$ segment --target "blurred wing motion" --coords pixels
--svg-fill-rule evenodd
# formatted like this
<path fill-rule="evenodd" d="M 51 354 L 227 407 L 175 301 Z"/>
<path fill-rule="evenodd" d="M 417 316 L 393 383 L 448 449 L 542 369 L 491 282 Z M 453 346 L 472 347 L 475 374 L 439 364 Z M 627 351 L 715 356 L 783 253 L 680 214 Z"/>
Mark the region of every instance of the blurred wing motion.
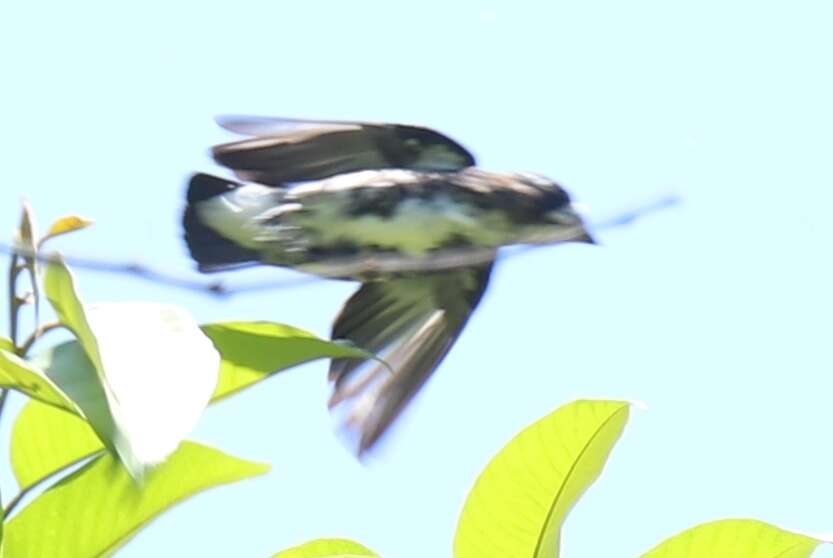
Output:
<path fill-rule="evenodd" d="M 374 444 L 439 365 L 453 345 L 485 291 L 493 262 L 484 265 L 411 277 L 400 277 L 366 283 L 348 300 L 334 323 L 331 338 L 347 339 L 359 346 L 380 355 L 390 365 L 390 369 L 377 362 L 347 359 L 333 360 L 329 376 L 334 385 L 330 406 L 346 405 L 346 427 L 358 433 L 358 452 L 362 453 Z"/>
<path fill-rule="evenodd" d="M 221 115 L 214 118 L 217 124 L 224 129 L 235 134 L 247 136 L 271 136 L 284 134 L 306 129 L 315 129 L 325 127 L 340 127 L 344 128 L 357 127 L 355 123 L 343 121 L 316 120 L 276 117 L 251 116 L 243 115 Z"/>
<path fill-rule="evenodd" d="M 231 169 L 243 180 L 281 187 L 286 183 L 319 179 L 353 171 L 392 168 L 426 171 L 455 171 L 475 165 L 474 157 L 463 147 L 449 137 L 427 128 L 395 124 L 308 120 L 265 117 L 227 116 L 216 119 L 226 130 L 253 137 L 216 146 L 211 150 L 216 163 Z"/>

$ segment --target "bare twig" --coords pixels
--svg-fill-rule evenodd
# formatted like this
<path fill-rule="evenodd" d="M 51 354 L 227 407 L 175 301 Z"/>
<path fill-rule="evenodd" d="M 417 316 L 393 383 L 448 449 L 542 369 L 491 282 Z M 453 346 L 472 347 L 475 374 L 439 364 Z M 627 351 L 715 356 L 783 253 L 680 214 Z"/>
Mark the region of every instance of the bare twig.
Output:
<path fill-rule="evenodd" d="M 0 389 L 0 415 L 2 415 L 2 412 L 4 408 L 8 396 L 9 390 L 7 389 Z"/>
<path fill-rule="evenodd" d="M 19 352 L 20 355 L 25 356 L 29 351 L 35 342 L 46 333 L 52 330 L 64 327 L 62 323 L 55 321 L 38 326 L 27 338 L 20 347 Z"/>
<path fill-rule="evenodd" d="M 17 295 L 16 289 L 17 277 L 21 268 L 18 263 L 20 257 L 15 249 L 11 253 L 11 259 L 8 272 L 8 288 L 9 318 L 10 338 L 14 347 L 17 348 L 18 319 L 17 318 L 21 304 L 21 302 Z"/>
<path fill-rule="evenodd" d="M 57 253 L 36 253 L 5 243 L 0 243 L 0 252 L 9 253 L 31 258 L 41 263 L 49 263 L 64 262 L 74 267 L 100 272 L 132 275 L 145 280 L 182 288 L 207 291 L 214 294 L 225 294 L 222 284 L 218 282 L 208 283 L 201 281 L 195 281 L 151 269 L 139 263 L 118 262 L 92 258 L 73 256 L 64 256 Z"/>
<path fill-rule="evenodd" d="M 591 224 L 591 228 L 595 230 L 600 230 L 617 228 L 630 225 L 636 221 L 654 213 L 679 205 L 682 201 L 679 195 L 669 194 L 634 207 L 626 211 L 620 212 L 609 217 Z"/>
<path fill-rule="evenodd" d="M 230 285 L 220 281 L 203 281 L 153 269 L 137 262 L 120 262 L 94 258 L 71 256 L 60 256 L 55 253 L 36 253 L 8 244 L 0 243 L 0 252 L 33 259 L 43 263 L 57 262 L 59 258 L 73 267 L 105 273 L 128 275 L 147 281 L 175 288 L 193 291 L 214 296 L 225 297 L 239 294 L 294 287 L 310 283 L 320 277 L 329 278 L 343 277 L 346 271 L 354 272 L 357 270 L 349 267 L 355 263 L 336 264 L 319 269 L 310 269 L 317 277 L 306 275 L 287 279 Z M 589 228 L 594 231 L 606 230 L 626 226 L 645 216 L 668 208 L 680 202 L 677 196 L 666 196 L 612 216 L 606 219 L 590 224 Z M 377 265 L 385 270 L 386 261 L 374 261 L 366 264 L 371 273 Z M 464 259 L 471 256 L 463 251 L 459 255 L 449 254 L 450 262 L 455 256 Z"/>

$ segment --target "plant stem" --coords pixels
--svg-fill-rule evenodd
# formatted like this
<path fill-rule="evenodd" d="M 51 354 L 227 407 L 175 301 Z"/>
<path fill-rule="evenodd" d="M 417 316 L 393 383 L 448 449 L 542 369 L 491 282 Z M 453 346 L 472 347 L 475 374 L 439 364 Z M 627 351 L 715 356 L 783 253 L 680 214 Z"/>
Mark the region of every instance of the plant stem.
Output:
<path fill-rule="evenodd" d="M 17 336 L 18 328 L 17 317 L 20 305 L 16 292 L 16 280 L 20 269 L 18 265 L 18 254 L 12 254 L 8 275 L 9 291 L 9 320 L 10 338 L 14 346 L 17 347 Z"/>
<path fill-rule="evenodd" d="M 40 326 L 31 334 L 27 338 L 20 347 L 18 353 L 21 356 L 25 356 L 29 351 L 34 343 L 42 336 L 49 331 L 63 327 L 63 325 L 59 322 L 55 321 L 53 322 L 49 322 Z"/>
<path fill-rule="evenodd" d="M 2 415 L 3 410 L 7 397 L 8 393 L 8 389 L 4 389 L 0 390 L 0 415 Z"/>
<path fill-rule="evenodd" d="M 20 303 L 16 291 L 16 281 L 20 268 L 18 265 L 19 256 L 16 254 L 12 254 L 8 273 L 9 291 L 9 324 L 10 338 L 16 351 L 17 348 L 18 318 Z M 8 389 L 0 389 L 0 418 L 2 414 L 8 394 Z"/>
<path fill-rule="evenodd" d="M 18 256 L 16 253 L 11 255 L 11 259 L 8 272 L 9 314 L 9 325 L 10 337 L 14 351 L 17 347 L 17 329 L 18 331 L 17 317 L 19 309 L 19 303 L 16 292 L 16 281 L 19 270 L 18 263 Z M 8 389 L 0 389 L 0 419 L 2 415 L 8 395 Z M 0 495 L 0 502 L 2 502 L 2 495 Z"/>
<path fill-rule="evenodd" d="M 12 253 L 8 273 L 9 331 L 13 349 L 16 353 L 20 354 L 17 343 L 18 339 L 18 330 L 19 326 L 18 321 L 19 310 L 23 303 L 17 296 L 17 278 L 22 268 L 19 264 L 20 256 L 16 253 Z M 1 419 L 9 393 L 9 389 L 0 389 L 0 419 Z M 0 495 L 0 502 L 2 502 L 2 495 Z"/>

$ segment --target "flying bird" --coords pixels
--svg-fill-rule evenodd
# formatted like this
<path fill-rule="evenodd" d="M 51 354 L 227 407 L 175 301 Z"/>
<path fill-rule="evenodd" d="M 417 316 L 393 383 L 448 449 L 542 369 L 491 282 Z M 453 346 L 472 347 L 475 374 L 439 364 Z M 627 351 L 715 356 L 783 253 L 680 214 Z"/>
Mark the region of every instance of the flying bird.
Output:
<path fill-rule="evenodd" d="M 499 247 L 522 244 L 543 245 L 569 241 L 593 243 L 580 217 L 573 208 L 568 194 L 556 182 L 532 173 L 494 173 L 473 167 L 474 158 L 454 141 L 428 129 L 395 125 L 351 123 L 347 126 L 355 141 L 337 141 L 328 136 L 344 133 L 339 127 L 330 133 L 310 121 L 289 121 L 289 140 L 278 132 L 280 120 L 244 120 L 251 133 L 272 133 L 268 149 L 259 144 L 237 145 L 239 160 L 257 161 L 242 166 L 229 164 L 238 176 L 258 182 L 240 182 L 200 173 L 191 176 L 184 215 L 185 239 L 200 271 L 215 272 L 253 264 L 281 266 L 326 277 L 360 281 L 361 287 L 348 299 L 333 323 L 331 338 L 348 340 L 381 356 L 390 368 L 376 361 L 334 359 L 328 375 L 334 387 L 329 406 L 346 409 L 346 425 L 358 434 L 358 453 L 368 450 L 381 436 L 447 355 L 485 292 Z M 433 146 L 395 163 L 384 154 L 400 148 L 404 131 L 427 132 Z M 316 131 L 308 136 L 295 135 L 304 129 Z M 214 148 L 228 154 L 227 145 Z M 251 127 L 261 122 L 266 128 Z"/>

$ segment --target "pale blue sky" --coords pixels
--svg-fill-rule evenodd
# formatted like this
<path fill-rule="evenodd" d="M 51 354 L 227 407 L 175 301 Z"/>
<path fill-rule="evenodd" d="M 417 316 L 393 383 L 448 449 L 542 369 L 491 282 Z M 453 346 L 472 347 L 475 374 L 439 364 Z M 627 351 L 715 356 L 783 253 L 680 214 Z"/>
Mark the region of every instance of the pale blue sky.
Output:
<path fill-rule="evenodd" d="M 637 556 L 660 540 L 694 524 L 722 517 L 749 516 L 808 532 L 833 532 L 833 381 L 830 241 L 833 237 L 833 80 L 830 70 L 832 8 L 828 1 L 760 2 L 520 2 L 170 2 L 151 1 L 129 4 L 109 2 L 15 2 L 3 7 L 0 29 L 2 63 L 0 224 L 8 239 L 22 195 L 31 201 L 42 223 L 70 211 L 96 219 L 96 227 L 61 244 L 68 252 L 138 261 L 190 274 L 178 221 L 186 175 L 195 170 L 216 170 L 205 155 L 208 146 L 227 137 L 212 122 L 213 114 L 234 113 L 403 121 L 435 126 L 470 147 L 487 169 L 536 171 L 560 181 L 599 218 L 668 191 L 682 195 L 685 204 L 626 228 L 599 233 L 603 247 L 569 246 L 534 250 L 503 262 L 470 325 L 440 370 L 366 467 L 356 462 L 332 433 L 323 361 L 292 371 L 210 409 L 193 436 L 241 457 L 272 462 L 269 476 L 205 493 L 162 516 L 132 541 L 118 556 L 263 556 L 313 537 L 352 537 L 388 557 L 448 556 L 459 508 L 478 471 L 511 434 L 559 405 L 583 396 L 646 401 L 649 411 L 635 413 L 602 478 L 571 513 L 564 531 L 563 557 Z M 88 301 L 139 299 L 181 303 L 201 321 L 252 319 L 280 320 L 324 335 L 351 285 L 326 282 L 221 301 L 123 278 L 79 272 L 81 288 Z M 292 276 L 285 271 L 229 274 L 228 281 Z M 4 416 L 1 442 L 6 448 L 9 416 Z M 9 494 L 9 474 L 2 474 L 3 494 Z M 828 547 L 815 556 L 833 557 Z"/>

